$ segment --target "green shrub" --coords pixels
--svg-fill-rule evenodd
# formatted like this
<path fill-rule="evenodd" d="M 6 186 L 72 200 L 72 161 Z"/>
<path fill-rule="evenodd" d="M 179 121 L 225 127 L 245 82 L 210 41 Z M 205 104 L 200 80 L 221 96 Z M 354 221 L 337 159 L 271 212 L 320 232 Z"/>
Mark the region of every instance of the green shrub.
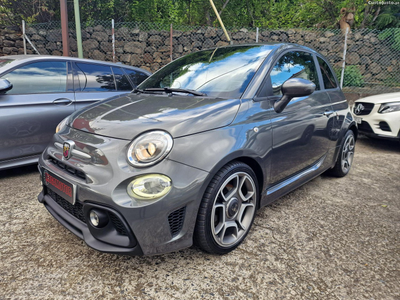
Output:
<path fill-rule="evenodd" d="M 344 76 L 343 87 L 351 87 L 349 86 L 356 87 L 363 87 L 364 85 L 364 80 L 362 75 L 358 67 L 359 66 L 350 65 L 345 67 Z M 335 68 L 335 72 L 340 83 L 341 77 L 341 68 Z"/>
<path fill-rule="evenodd" d="M 387 43 L 390 44 L 392 49 L 399 51 L 400 49 L 400 29 L 398 28 L 390 28 L 382 31 L 381 32 L 378 36 L 378 38 L 382 41 L 386 40 Z"/>

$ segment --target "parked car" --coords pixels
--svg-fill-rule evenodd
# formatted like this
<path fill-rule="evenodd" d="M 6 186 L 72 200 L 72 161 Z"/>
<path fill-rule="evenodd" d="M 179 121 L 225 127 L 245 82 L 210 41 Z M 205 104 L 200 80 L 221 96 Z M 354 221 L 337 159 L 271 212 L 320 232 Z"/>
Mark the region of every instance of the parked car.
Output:
<path fill-rule="evenodd" d="M 32 55 L 0 56 L 0 170 L 38 162 L 38 158 L 51 139 L 58 123 L 64 118 L 73 112 L 87 105 L 106 98 L 129 92 L 150 75 L 148 71 L 133 67 L 123 65 L 85 59 L 66 57 Z"/>
<path fill-rule="evenodd" d="M 353 112 L 358 126 L 359 132 L 369 137 L 400 140 L 400 93 L 389 93 L 387 94 L 383 94 L 362 98 L 356 101 L 353 107 Z"/>
<path fill-rule="evenodd" d="M 175 251 L 195 244 L 209 253 L 223 254 L 233 250 L 244 240 L 250 229 L 257 209 L 268 204 L 329 169 L 334 176 L 345 176 L 351 168 L 357 134 L 356 125 L 336 78 L 325 58 L 310 48 L 292 44 L 257 44 L 224 47 L 192 53 L 178 59 L 159 70 L 142 83 L 133 93 L 110 99 L 74 113 L 60 123 L 52 141 L 40 158 L 39 166 L 43 183 L 43 190 L 37 198 L 58 221 L 93 248 L 105 252 L 134 255 L 149 255 Z"/>

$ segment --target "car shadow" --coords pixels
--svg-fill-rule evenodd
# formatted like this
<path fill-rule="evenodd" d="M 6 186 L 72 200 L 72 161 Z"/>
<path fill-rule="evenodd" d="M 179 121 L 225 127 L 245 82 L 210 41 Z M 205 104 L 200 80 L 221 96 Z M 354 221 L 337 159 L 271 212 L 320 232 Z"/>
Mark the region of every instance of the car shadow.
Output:
<path fill-rule="evenodd" d="M 396 140 L 381 139 L 369 138 L 366 136 L 360 134 L 357 141 L 357 144 L 370 148 L 372 148 L 375 150 L 398 153 L 400 152 L 400 142 Z"/>
<path fill-rule="evenodd" d="M 16 177 L 18 176 L 31 174 L 36 173 L 40 174 L 39 173 L 38 169 L 37 164 L 32 164 L 34 165 L 31 165 L 19 167 L 3 170 L 0 170 L 0 179 L 8 177 Z"/>

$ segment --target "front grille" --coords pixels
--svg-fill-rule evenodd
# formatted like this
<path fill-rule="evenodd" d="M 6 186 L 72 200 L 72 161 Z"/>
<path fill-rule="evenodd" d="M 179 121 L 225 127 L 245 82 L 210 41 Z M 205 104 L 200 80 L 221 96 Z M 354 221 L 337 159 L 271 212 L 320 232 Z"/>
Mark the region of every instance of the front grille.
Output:
<path fill-rule="evenodd" d="M 391 129 L 389 125 L 387 125 L 389 124 L 383 121 L 382 120 L 379 124 L 380 128 L 382 131 L 386 131 L 391 132 Z"/>
<path fill-rule="evenodd" d="M 51 163 L 59 168 L 67 171 L 73 175 L 74 175 L 82 179 L 86 180 L 86 176 L 83 172 L 76 169 L 70 166 L 69 166 L 62 162 L 54 158 L 50 157 L 49 160 Z"/>
<path fill-rule="evenodd" d="M 361 124 L 358 124 L 358 129 L 362 132 L 370 133 L 374 133 L 372 129 L 368 123 L 364 121 L 362 121 Z"/>
<path fill-rule="evenodd" d="M 127 231 L 125 227 L 121 221 L 115 214 L 111 213 L 109 213 L 109 217 L 111 221 L 112 222 L 114 227 L 119 234 L 124 236 L 128 236 L 128 235 Z"/>
<path fill-rule="evenodd" d="M 60 206 L 71 215 L 86 224 L 86 221 L 83 212 L 83 205 L 79 202 L 75 202 L 75 205 L 73 205 L 65 199 L 57 194 L 53 191 L 47 188 L 47 194 Z"/>
<path fill-rule="evenodd" d="M 169 224 L 172 237 L 174 237 L 178 235 L 181 230 L 183 226 L 185 215 L 186 206 L 181 208 L 171 213 L 168 217 Z"/>
<path fill-rule="evenodd" d="M 353 109 L 354 114 L 359 115 L 367 115 L 371 112 L 374 107 L 374 104 L 372 103 L 356 102 Z"/>

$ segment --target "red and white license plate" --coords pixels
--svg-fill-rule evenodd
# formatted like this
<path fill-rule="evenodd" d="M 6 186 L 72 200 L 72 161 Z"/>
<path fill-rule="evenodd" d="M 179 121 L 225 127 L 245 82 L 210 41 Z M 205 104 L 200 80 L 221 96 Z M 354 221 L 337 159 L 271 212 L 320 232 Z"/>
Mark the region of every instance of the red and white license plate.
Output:
<path fill-rule="evenodd" d="M 74 205 L 76 200 L 76 185 L 70 183 L 64 179 L 45 169 L 43 172 L 42 180 L 44 185 L 45 186 L 69 202 Z"/>

